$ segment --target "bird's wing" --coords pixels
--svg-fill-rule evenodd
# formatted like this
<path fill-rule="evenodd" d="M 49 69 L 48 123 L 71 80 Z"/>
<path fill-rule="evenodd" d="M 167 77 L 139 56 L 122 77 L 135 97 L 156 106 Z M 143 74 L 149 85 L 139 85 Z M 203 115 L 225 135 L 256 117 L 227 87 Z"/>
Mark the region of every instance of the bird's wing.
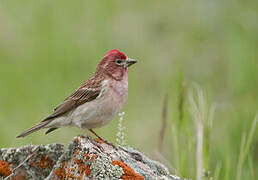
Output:
<path fill-rule="evenodd" d="M 102 84 L 100 83 L 95 83 L 88 81 L 80 87 L 73 93 L 67 98 L 59 105 L 55 108 L 53 113 L 43 120 L 44 121 L 55 118 L 64 114 L 84 103 L 89 102 L 97 98 L 101 93 L 102 88 Z"/>

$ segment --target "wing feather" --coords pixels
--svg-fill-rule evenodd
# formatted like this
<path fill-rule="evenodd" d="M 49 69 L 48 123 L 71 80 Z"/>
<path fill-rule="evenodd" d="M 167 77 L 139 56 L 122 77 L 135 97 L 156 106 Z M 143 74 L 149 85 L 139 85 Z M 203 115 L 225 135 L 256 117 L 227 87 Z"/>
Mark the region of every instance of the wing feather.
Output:
<path fill-rule="evenodd" d="M 43 120 L 44 121 L 55 118 L 64 114 L 68 112 L 82 104 L 89 102 L 97 98 L 101 92 L 102 86 L 102 85 L 103 84 L 99 83 L 89 81 L 85 83 L 73 93 L 62 102 L 64 103 L 62 103 L 55 108 L 53 113 Z"/>

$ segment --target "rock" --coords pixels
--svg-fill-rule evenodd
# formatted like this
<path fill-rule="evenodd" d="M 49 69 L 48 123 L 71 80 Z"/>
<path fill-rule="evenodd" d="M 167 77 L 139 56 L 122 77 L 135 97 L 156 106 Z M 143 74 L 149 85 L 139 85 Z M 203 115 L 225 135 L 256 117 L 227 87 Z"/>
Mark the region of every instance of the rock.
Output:
<path fill-rule="evenodd" d="M 126 147 L 114 147 L 105 143 L 98 139 L 94 140 L 83 136 L 76 136 L 67 149 L 65 149 L 63 145 L 57 144 L 33 146 L 31 145 L 18 148 L 4 148 L 0 150 L 0 177 L 7 179 L 88 179 L 135 179 L 139 180 L 144 179 L 161 179 L 180 180 L 181 178 L 170 174 L 165 166 L 157 162 L 150 159 L 140 152 L 132 148 Z"/>
<path fill-rule="evenodd" d="M 4 148 L 0 150 L 0 177 L 8 179 L 44 179 L 51 173 L 52 169 L 56 162 L 59 158 L 65 151 L 64 146 L 59 144 L 51 144 L 49 145 L 42 145 L 34 146 L 30 145 L 18 148 Z"/>

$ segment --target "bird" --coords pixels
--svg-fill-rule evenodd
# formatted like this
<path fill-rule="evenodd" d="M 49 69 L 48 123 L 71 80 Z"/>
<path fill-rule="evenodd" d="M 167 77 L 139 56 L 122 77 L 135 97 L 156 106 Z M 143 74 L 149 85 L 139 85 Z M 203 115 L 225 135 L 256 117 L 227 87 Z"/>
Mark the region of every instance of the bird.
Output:
<path fill-rule="evenodd" d="M 129 58 L 122 52 L 116 49 L 112 49 L 106 53 L 102 59 L 98 64 L 95 73 L 87 80 L 83 83 L 60 104 L 56 107 L 52 113 L 37 124 L 17 136 L 17 138 L 25 137 L 26 136 L 41 129 L 49 129 L 44 133 L 47 134 L 61 127 L 68 126 L 75 126 L 88 134 L 88 130 L 99 138 L 103 140 L 93 129 L 101 127 L 109 123 L 121 110 L 127 99 L 128 93 L 128 67 L 129 67 L 137 62 L 136 60 Z"/>

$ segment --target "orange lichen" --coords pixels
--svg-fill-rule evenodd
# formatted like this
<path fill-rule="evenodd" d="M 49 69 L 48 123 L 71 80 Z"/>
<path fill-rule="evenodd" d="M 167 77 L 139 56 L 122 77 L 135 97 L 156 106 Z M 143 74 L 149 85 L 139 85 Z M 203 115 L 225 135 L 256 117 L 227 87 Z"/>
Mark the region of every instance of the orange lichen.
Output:
<path fill-rule="evenodd" d="M 47 168 L 51 168 L 53 165 L 53 161 L 48 157 L 44 155 L 43 155 L 40 160 L 40 162 L 38 162 L 38 166 L 43 169 Z"/>
<path fill-rule="evenodd" d="M 86 160 L 88 160 L 92 162 L 94 161 L 97 156 L 96 154 L 93 154 L 91 158 L 88 156 L 91 154 L 87 153 L 83 156 L 85 156 Z M 91 174 L 90 165 L 87 165 L 85 169 L 85 175 L 88 176 Z"/>
<path fill-rule="evenodd" d="M 77 138 L 75 139 L 76 143 L 79 143 L 79 139 Z"/>
<path fill-rule="evenodd" d="M 53 166 L 53 160 L 48 157 L 49 156 L 43 155 L 42 154 L 40 161 L 38 162 L 32 159 L 30 159 L 30 166 L 37 166 L 41 168 L 41 169 L 50 168 Z"/>
<path fill-rule="evenodd" d="M 91 160 L 89 161 L 93 162 L 97 156 L 96 154 L 93 154 L 91 158 L 89 158 L 89 155 L 91 154 L 88 153 L 84 154 L 84 155 L 86 159 L 87 160 Z"/>
<path fill-rule="evenodd" d="M 21 171 L 22 172 L 19 172 L 16 176 L 9 178 L 12 180 L 26 180 L 26 178 L 25 173 Z"/>
<path fill-rule="evenodd" d="M 75 177 L 73 173 L 71 172 L 72 170 L 68 167 L 67 166 L 65 162 L 64 163 L 63 161 L 62 166 L 61 168 L 57 168 L 54 172 L 54 173 L 58 178 L 62 180 L 68 179 L 72 178 L 70 179 L 75 179 Z"/>
<path fill-rule="evenodd" d="M 89 176 L 91 174 L 90 165 L 85 165 L 81 160 L 75 159 L 74 158 L 74 162 L 77 163 L 79 169 L 80 177 L 83 178 L 83 174 L 84 172 L 86 176 Z"/>
<path fill-rule="evenodd" d="M 86 159 L 87 160 L 89 160 L 89 153 L 85 153 L 84 156 Z"/>
<path fill-rule="evenodd" d="M 95 141 L 96 141 L 100 144 L 104 143 L 104 141 L 99 138 L 96 138 Z"/>
<path fill-rule="evenodd" d="M 77 147 L 75 150 L 75 154 L 76 156 L 79 155 L 79 151 Z"/>
<path fill-rule="evenodd" d="M 112 165 L 117 165 L 121 167 L 123 169 L 124 173 L 122 176 L 122 179 L 125 180 L 133 180 L 131 179 L 138 180 L 144 180 L 144 178 L 140 175 L 135 173 L 133 169 L 131 168 L 126 164 L 121 161 L 112 161 Z"/>
<path fill-rule="evenodd" d="M 83 178 L 83 174 L 86 168 L 85 164 L 80 160 L 75 158 L 74 161 L 78 166 L 79 173 L 79 177 L 82 179 Z"/>
<path fill-rule="evenodd" d="M 91 174 L 90 165 L 87 165 L 85 171 L 85 175 L 88 176 Z"/>
<path fill-rule="evenodd" d="M 78 164 L 78 165 L 82 163 L 82 161 L 76 158 L 74 158 L 74 162 Z"/>
<path fill-rule="evenodd" d="M 65 172 L 66 163 L 64 162 L 63 161 L 62 166 L 61 168 L 57 168 L 54 172 L 55 175 L 61 180 L 65 180 L 66 178 L 66 170 Z"/>
<path fill-rule="evenodd" d="M 74 179 L 76 178 L 74 174 L 76 170 L 76 169 L 72 168 L 74 167 L 70 168 L 65 162 L 62 163 L 62 167 L 58 168 L 54 171 L 55 176 L 59 179 L 63 180 L 64 179 L 70 179 L 68 178 Z M 72 163 L 75 164 L 77 164 L 78 168 L 78 176 L 77 178 L 78 180 L 83 179 L 84 175 L 86 176 L 90 176 L 91 173 L 90 166 L 89 164 L 86 165 L 83 160 L 76 158 L 74 158 Z M 88 153 L 86 154 L 84 154 L 84 158 L 88 161 L 89 161 L 93 162 L 94 160 L 97 156 L 96 154 L 93 154 L 91 158 L 89 155 L 91 155 Z M 76 155 L 78 150 L 78 149 L 77 149 L 75 153 Z"/>
<path fill-rule="evenodd" d="M 97 156 L 96 154 L 93 154 L 90 160 L 92 163 L 94 161 Z"/>
<path fill-rule="evenodd" d="M 5 177 L 9 176 L 12 172 L 10 169 L 9 164 L 10 166 L 10 163 L 2 161 L 1 159 L 0 161 L 0 176 L 4 176 Z"/>

